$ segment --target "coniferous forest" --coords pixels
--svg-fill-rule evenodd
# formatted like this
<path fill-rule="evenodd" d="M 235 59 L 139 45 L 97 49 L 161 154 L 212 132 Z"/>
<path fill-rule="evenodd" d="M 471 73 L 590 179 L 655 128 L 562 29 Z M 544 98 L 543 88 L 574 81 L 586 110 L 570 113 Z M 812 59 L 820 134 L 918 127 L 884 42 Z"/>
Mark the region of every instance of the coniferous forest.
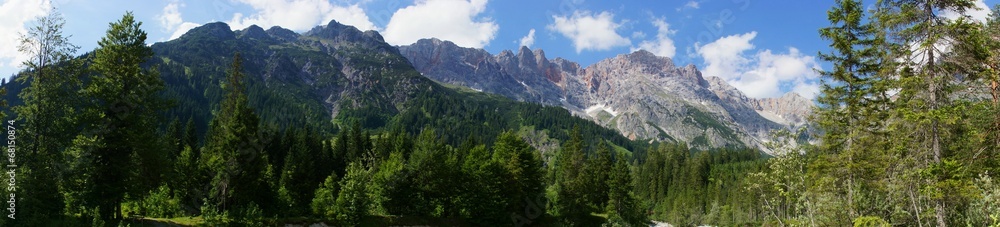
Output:
<path fill-rule="evenodd" d="M 561 108 L 521 102 L 435 82 L 421 76 L 389 44 L 345 39 L 333 23 L 290 45 L 245 34 L 235 37 L 224 23 L 208 24 L 172 42 L 147 45 L 147 32 L 131 12 L 110 23 L 95 50 L 83 53 L 63 34 L 65 21 L 57 12 L 38 18 L 23 37 L 18 50 L 30 56 L 22 72 L 0 85 L 8 172 L 10 186 L 0 190 L 11 198 L 0 226 L 139 226 L 163 224 L 190 226 L 271 226 L 322 223 L 333 226 L 433 225 L 438 226 L 642 226 L 663 222 L 683 226 L 1000 226 L 1000 122 L 1000 6 L 983 22 L 943 17 L 942 11 L 963 12 L 975 7 L 971 0 L 839 0 L 827 12 L 828 26 L 816 29 L 830 49 L 817 55 L 834 67 L 821 72 L 822 85 L 807 131 L 775 131 L 765 151 L 740 146 L 698 151 L 683 143 L 630 139 Z M 315 70 L 335 76 L 311 77 L 305 83 L 264 72 L 300 73 L 295 64 L 305 58 Z M 341 97 L 312 98 L 323 89 L 337 89 Z M 369 77 L 349 78 L 341 72 L 354 70 Z M 323 50 L 324 45 L 336 45 L 337 50 Z"/>

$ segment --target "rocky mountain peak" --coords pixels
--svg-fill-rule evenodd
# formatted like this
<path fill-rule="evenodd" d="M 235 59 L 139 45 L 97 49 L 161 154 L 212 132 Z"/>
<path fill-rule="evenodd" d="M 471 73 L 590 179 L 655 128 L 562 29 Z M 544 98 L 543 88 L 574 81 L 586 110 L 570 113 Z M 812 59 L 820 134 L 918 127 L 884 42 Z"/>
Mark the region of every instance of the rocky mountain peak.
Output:
<path fill-rule="evenodd" d="M 545 55 L 545 52 L 541 49 L 537 49 L 533 51 L 533 53 L 536 58 L 536 63 L 540 65 L 544 62 L 548 62 L 548 60 Z"/>
<path fill-rule="evenodd" d="M 298 40 L 300 35 L 297 33 L 288 29 L 283 28 L 278 26 L 274 26 L 270 28 L 265 32 L 271 37 L 284 42 L 289 42 Z"/>
<path fill-rule="evenodd" d="M 238 37 L 241 38 L 247 39 L 268 40 L 272 40 L 272 38 L 265 30 L 260 27 L 256 25 L 251 25 L 243 30 L 239 31 Z"/>
<path fill-rule="evenodd" d="M 759 111 L 771 114 L 778 119 L 771 119 L 777 122 L 781 120 L 785 122 L 778 122 L 796 126 L 804 124 L 811 113 L 813 105 L 811 101 L 794 92 L 789 92 L 782 96 L 777 98 L 765 98 L 753 100 L 754 108 Z"/>
<path fill-rule="evenodd" d="M 537 68 L 539 64 L 533 51 L 532 51 L 528 48 L 525 46 L 521 46 L 521 47 L 518 52 L 517 57 L 519 65 L 526 68 Z"/>
<path fill-rule="evenodd" d="M 481 49 L 458 47 L 448 41 L 422 40 L 412 45 L 398 47 L 422 74 L 437 81 L 469 87 L 473 89 L 505 96 L 516 100 L 561 106 L 579 116 L 590 119 L 604 126 L 616 129 L 628 138 L 687 142 L 694 147 L 703 148 L 731 146 L 762 147 L 761 142 L 771 130 L 786 127 L 761 115 L 771 112 L 755 110 L 758 104 L 722 79 L 714 77 L 705 78 L 694 65 L 676 66 L 671 58 L 657 56 L 650 52 L 642 50 L 605 59 L 583 69 L 578 63 L 557 57 L 549 60 L 541 49 L 532 50 L 523 46 L 515 50 L 504 50 L 494 56 Z M 777 104 L 788 111 L 790 104 Z"/>
<path fill-rule="evenodd" d="M 202 34 L 220 40 L 226 40 L 235 38 L 235 33 L 231 29 L 229 25 L 223 22 L 213 22 L 194 28 L 193 28 L 180 37 L 183 38 L 186 36 L 197 34 Z"/>
<path fill-rule="evenodd" d="M 366 44 L 371 44 L 384 43 L 383 37 L 374 31 L 363 32 L 355 27 L 342 24 L 332 19 L 326 26 L 318 26 L 303 34 L 309 36 L 315 36 L 334 40 L 338 41 L 355 42 L 363 41 Z"/>

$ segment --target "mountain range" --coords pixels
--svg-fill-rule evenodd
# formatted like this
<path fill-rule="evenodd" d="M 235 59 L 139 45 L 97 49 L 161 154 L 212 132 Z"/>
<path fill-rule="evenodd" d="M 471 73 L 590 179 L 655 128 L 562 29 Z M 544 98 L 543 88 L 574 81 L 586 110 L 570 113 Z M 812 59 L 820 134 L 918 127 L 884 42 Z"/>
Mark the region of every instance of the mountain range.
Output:
<path fill-rule="evenodd" d="M 631 141 L 613 130 L 605 128 L 584 119 L 574 117 L 570 112 L 559 107 L 512 100 L 499 95 L 473 91 L 435 82 L 421 75 L 395 46 L 387 44 L 378 32 L 361 30 L 333 21 L 300 34 L 280 27 L 266 29 L 256 26 L 234 31 L 225 23 L 211 23 L 192 29 L 177 39 L 152 45 L 155 56 L 148 64 L 156 65 L 166 85 L 165 95 L 178 103 L 167 115 L 182 118 L 193 117 L 199 128 L 205 129 L 221 96 L 224 77 L 233 53 L 240 52 L 243 59 L 243 70 L 246 75 L 250 105 L 261 118 L 266 127 L 277 129 L 306 126 L 327 131 L 343 130 L 356 121 L 362 128 L 378 130 L 401 130 L 414 136 L 425 129 L 435 129 L 442 140 L 455 146 L 466 141 L 471 134 L 483 142 L 490 142 L 503 131 L 516 131 L 544 153 L 552 152 L 555 142 L 567 139 L 575 126 L 585 138 L 592 141 L 604 140 L 627 150 L 635 150 Z"/>
<path fill-rule="evenodd" d="M 380 34 L 331 21 L 301 34 L 279 27 L 264 29 L 255 25 L 234 32 L 225 22 L 209 23 L 193 29 L 176 39 L 151 45 L 155 55 L 145 66 L 156 65 L 165 83 L 164 95 L 177 105 L 166 112 L 168 118 L 193 119 L 200 135 L 204 133 L 223 92 L 222 82 L 233 53 L 240 52 L 243 57 L 250 102 L 267 127 L 278 129 L 305 125 L 330 132 L 355 121 L 365 128 L 400 127 L 414 135 L 427 126 L 444 133 L 441 139 L 457 145 L 471 133 L 487 140 L 504 130 L 518 130 L 533 145 L 544 152 L 552 149 L 553 143 L 567 138 L 573 125 L 582 126 L 584 136 L 591 139 L 602 138 L 624 148 L 649 140 L 686 143 L 693 148 L 739 147 L 762 148 L 771 130 L 804 127 L 812 102 L 792 93 L 779 98 L 751 99 L 718 77 L 705 77 L 694 65 L 678 66 L 671 60 L 642 50 L 606 59 L 586 67 L 562 58 L 549 59 L 543 50 L 523 47 L 516 52 L 506 51 L 494 55 L 482 49 L 460 47 L 449 41 L 425 39 L 408 46 L 393 46 L 385 42 Z M 19 104 L 15 94 L 26 85 L 9 82 L 7 100 Z"/>
<path fill-rule="evenodd" d="M 508 50 L 493 55 L 482 49 L 460 47 L 451 42 L 434 39 L 423 39 L 411 45 L 397 47 L 422 75 L 439 82 L 468 87 L 474 90 L 502 95 L 516 100 L 563 107 L 577 116 L 589 119 L 603 126 L 614 129 L 631 139 L 651 139 L 661 141 L 685 142 L 695 148 L 729 147 L 743 146 L 761 148 L 772 130 L 804 127 L 812 106 L 810 101 L 794 93 L 789 93 L 781 97 L 760 99 L 750 98 L 718 77 L 705 77 L 694 65 L 678 66 L 669 58 L 660 57 L 643 50 L 606 59 L 586 67 L 562 58 L 548 59 L 542 49 L 531 50 L 523 46 L 515 53 Z"/>

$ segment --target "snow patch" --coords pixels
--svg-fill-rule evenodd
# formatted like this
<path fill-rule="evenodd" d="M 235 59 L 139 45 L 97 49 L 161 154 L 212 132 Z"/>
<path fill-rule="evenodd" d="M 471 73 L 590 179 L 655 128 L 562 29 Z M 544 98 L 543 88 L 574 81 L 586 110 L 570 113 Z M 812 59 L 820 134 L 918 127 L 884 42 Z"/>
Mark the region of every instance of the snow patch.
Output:
<path fill-rule="evenodd" d="M 593 116 L 591 117 L 596 117 L 599 112 L 601 111 L 606 112 L 610 114 L 614 117 L 618 116 L 618 112 L 607 106 L 603 104 L 597 104 L 599 105 L 594 105 L 587 108 L 585 111 L 587 114 Z"/>
<path fill-rule="evenodd" d="M 768 111 L 755 110 L 760 116 L 764 117 L 764 118 L 782 125 L 788 125 L 792 124 L 790 122 L 779 115 Z"/>

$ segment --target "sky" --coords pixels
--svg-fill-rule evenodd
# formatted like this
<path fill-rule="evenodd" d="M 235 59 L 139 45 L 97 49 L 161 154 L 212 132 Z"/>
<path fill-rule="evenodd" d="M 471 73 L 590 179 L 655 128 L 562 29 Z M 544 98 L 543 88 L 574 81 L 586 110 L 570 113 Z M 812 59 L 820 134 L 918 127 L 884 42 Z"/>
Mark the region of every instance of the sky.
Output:
<path fill-rule="evenodd" d="M 66 20 L 64 33 L 71 36 L 69 41 L 81 47 L 78 54 L 93 50 L 111 22 L 118 20 L 127 11 L 132 11 L 148 33 L 148 44 L 176 39 L 189 29 L 211 22 L 227 22 L 235 31 L 255 24 L 264 28 L 280 26 L 300 33 L 333 20 L 365 30 L 377 30 L 390 45 L 407 45 L 423 38 L 437 38 L 451 41 L 462 47 L 482 48 L 493 54 L 506 50 L 516 50 L 521 46 L 544 50 L 548 59 L 559 57 L 588 66 L 601 60 L 642 49 L 673 60 L 676 65 L 694 64 L 707 76 L 721 77 L 751 98 L 780 97 L 788 92 L 795 92 L 811 99 L 819 92 L 819 70 L 831 67 L 816 57 L 816 53 L 828 51 L 829 42 L 818 37 L 818 29 L 829 25 L 825 12 L 835 3 L 831 0 L 819 1 L 780 0 L 774 1 L 750 0 L 622 0 L 618 1 L 570 0 L 250 0 L 3 0 L 0 6 L 0 50 L 0 77 L 6 78 L 20 70 L 26 57 L 17 51 L 18 37 L 39 16 L 60 12 Z M 965 13 L 981 21 L 998 0 L 974 0 L 981 9 Z M 864 4 L 871 5 L 875 0 L 867 0 Z"/>

